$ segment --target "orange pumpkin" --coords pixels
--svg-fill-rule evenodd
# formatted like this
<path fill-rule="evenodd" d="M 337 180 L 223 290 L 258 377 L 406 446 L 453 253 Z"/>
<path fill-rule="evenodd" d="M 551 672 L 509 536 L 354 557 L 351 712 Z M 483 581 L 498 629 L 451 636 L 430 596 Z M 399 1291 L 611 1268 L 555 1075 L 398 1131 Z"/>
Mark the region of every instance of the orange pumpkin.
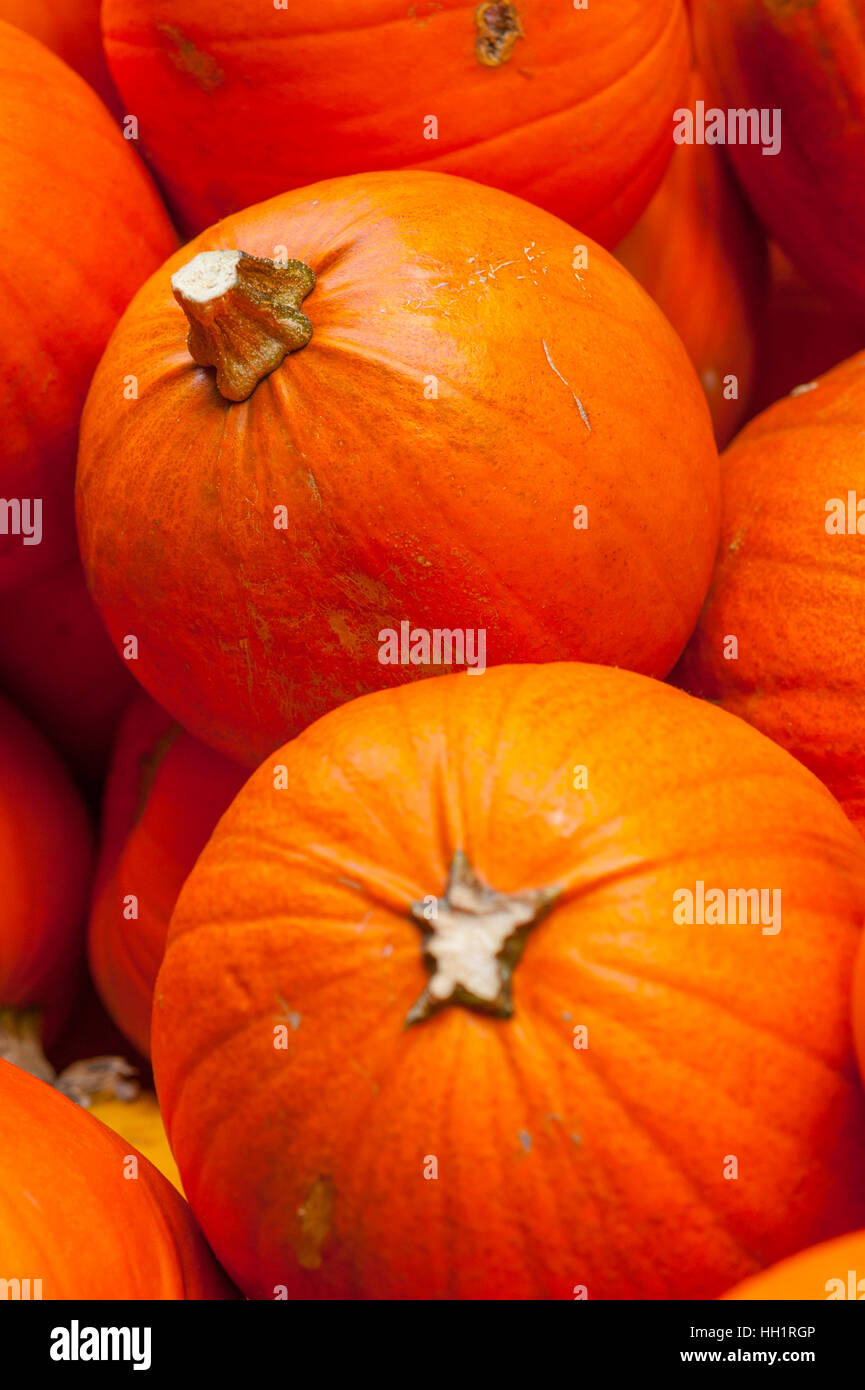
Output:
<path fill-rule="evenodd" d="M 136 676 L 186 729 L 222 751 L 252 765 L 327 709 L 371 689 L 428 675 L 435 630 L 485 646 L 490 663 L 578 656 L 666 675 L 691 632 L 708 582 L 717 536 L 717 462 L 706 401 L 680 342 L 662 315 L 614 258 L 552 217 L 508 195 L 444 175 L 417 173 L 361 175 L 296 191 L 219 224 L 167 263 L 135 297 L 96 373 L 83 420 L 78 477 L 80 540 L 91 589 L 117 645 L 137 636 Z M 427 633 L 429 648 L 400 649 L 403 625 Z M 121 381 L 132 372 L 140 382 L 139 400 L 124 400 Z M 440 644 L 438 670 L 460 653 Z"/>
<path fill-rule="evenodd" d="M 4 248 L 0 285 L 0 388 L 4 405 L 0 468 L 0 592 L 35 580 L 74 556 L 73 475 L 79 417 L 89 382 L 112 328 L 142 279 L 168 255 L 177 241 L 152 183 L 101 102 L 79 77 L 33 38 L 8 24 L 0 23 L 0 102 L 4 115 L 0 146 L 0 235 Z"/>
<path fill-rule="evenodd" d="M 92 855 L 91 835 L 86 811 L 74 786 L 53 751 L 18 712 L 0 700 L 0 1055 L 7 1055 L 19 1034 L 19 1012 L 37 1010 L 44 1013 L 48 1039 L 61 1027 L 74 990 L 83 947 L 83 932 Z"/>
<path fill-rule="evenodd" d="M 88 592 L 78 556 L 27 586 L 20 587 L 0 605 L 0 686 L 48 735 L 80 782 L 90 791 L 101 785 L 120 717 L 137 688 L 126 664 L 117 656 Z"/>
<path fill-rule="evenodd" d="M 217 821 L 246 778 L 246 772 L 186 734 L 164 711 L 142 693 L 129 709 L 121 726 L 105 796 L 101 847 L 89 926 L 89 953 L 93 976 L 104 1002 L 120 1028 L 145 1056 L 149 1053 L 150 1021 L 154 984 L 163 953 L 171 913 L 181 887 Z"/>
<path fill-rule="evenodd" d="M 143 1091 L 134 1098 L 126 1100 L 97 1096 L 89 1107 L 89 1113 L 128 1142 L 182 1193 L 182 1188 L 177 1167 L 170 1149 L 161 1118 L 156 1097 L 151 1091 Z"/>
<path fill-rule="evenodd" d="M 862 353 L 767 409 L 741 432 L 722 459 L 723 515 L 721 542 L 712 583 L 698 626 L 672 678 L 689 691 L 719 704 L 750 722 L 801 760 L 827 784 L 859 827 L 865 832 L 865 714 L 861 694 L 865 678 L 861 612 L 865 581 L 865 357 Z"/>
<path fill-rule="evenodd" d="M 710 85 L 712 102 L 706 106 L 707 138 L 716 130 L 710 111 L 721 111 L 730 159 L 754 209 L 805 277 L 829 289 L 846 308 L 855 302 L 865 312 L 865 266 L 861 252 L 865 233 L 865 87 L 861 76 L 865 63 L 865 32 L 861 0 L 693 0 L 692 17 L 698 58 Z M 738 123 L 746 112 L 755 112 L 760 125 L 759 136 L 749 116 L 747 132 Z M 737 122 L 733 141 L 728 126 L 733 116 Z"/>
<path fill-rule="evenodd" d="M 315 7 L 237 0 L 216 7 L 208 0 L 104 0 L 103 25 L 108 63 L 129 110 L 139 114 L 143 144 L 175 209 L 191 234 L 250 204 L 319 179 L 363 171 L 423 166 L 505 188 L 572 221 L 605 245 L 615 245 L 649 200 L 669 158 L 672 115 L 686 84 L 690 45 L 682 0 L 625 0 L 583 7 L 540 0 L 494 3 L 380 0 L 360 5 L 349 0 L 319 0 Z"/>
<path fill-rule="evenodd" d="M 762 1265 L 865 1220 L 865 1101 L 855 1073 L 848 1004 L 850 972 L 865 909 L 865 847 L 823 785 L 781 749 L 726 713 L 635 673 L 564 663 L 449 677 L 368 696 L 328 715 L 260 767 L 221 820 L 180 895 L 156 989 L 152 1060 L 164 1121 L 190 1203 L 218 1255 L 249 1296 L 321 1299 L 630 1298 L 713 1298 Z"/>
<path fill-rule="evenodd" d="M 118 96 L 108 70 L 103 48 L 99 22 L 100 0 L 0 0 L 0 21 L 6 21 L 27 32 L 53 51 L 84 78 L 108 106 L 114 108 L 118 106 Z"/>
<path fill-rule="evenodd" d="M 204 1242 L 182 1197 L 151 1163 L 122 1138 L 42 1082 L 0 1060 L 0 1110 L 3 1116 L 3 1142 L 0 1146 L 0 1267 L 5 1278 L 18 1282 L 17 1296 L 49 1300 L 230 1299 L 238 1296 Z M 20 1281 L 30 1281 L 25 1293 Z"/>
<path fill-rule="evenodd" d="M 789 1301 L 854 1299 L 860 1301 L 865 1299 L 865 1230 L 860 1230 L 795 1254 L 774 1267 L 746 1280 L 723 1296 L 727 1300 L 766 1300 Z"/>
<path fill-rule="evenodd" d="M 843 310 L 804 279 L 774 242 L 770 248 L 771 285 L 763 328 L 751 412 L 757 414 L 801 385 L 806 385 L 865 347 L 865 317 Z"/>
<path fill-rule="evenodd" d="M 737 185 L 721 150 L 714 146 L 693 144 L 677 146 L 661 185 L 638 223 L 616 249 L 616 256 L 644 286 L 678 332 L 697 371 L 708 399 L 719 448 L 728 443 L 747 415 L 757 357 L 757 343 L 766 289 L 765 239 Z M 705 81 L 696 69 L 692 74 L 689 103 L 706 96 Z"/>

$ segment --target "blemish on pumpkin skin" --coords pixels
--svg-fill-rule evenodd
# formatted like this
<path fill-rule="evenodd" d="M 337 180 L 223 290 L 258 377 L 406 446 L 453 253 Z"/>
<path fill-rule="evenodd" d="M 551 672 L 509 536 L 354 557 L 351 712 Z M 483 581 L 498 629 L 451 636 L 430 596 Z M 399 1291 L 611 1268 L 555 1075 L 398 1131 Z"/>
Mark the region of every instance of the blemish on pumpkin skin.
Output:
<path fill-rule="evenodd" d="M 319 1176 L 312 1184 L 303 1205 L 298 1208 L 299 1234 L 295 1246 L 298 1261 L 303 1268 L 312 1270 L 320 1268 L 322 1263 L 322 1248 L 330 1232 L 333 1216 L 335 1194 L 333 1180 L 328 1176 Z"/>
<path fill-rule="evenodd" d="M 193 78 L 204 91 L 212 91 L 222 83 L 224 75 L 213 57 L 195 46 L 176 26 L 162 23 L 156 26 L 159 33 L 164 35 L 174 45 L 174 49 L 169 51 L 168 55 L 176 67 Z"/>
<path fill-rule="evenodd" d="M 526 1153 L 530 1152 L 532 1144 L 531 1135 L 526 1131 L 519 1131 L 519 1138 L 521 1146 Z"/>
<path fill-rule="evenodd" d="M 476 58 L 483 66 L 498 67 L 507 62 L 517 41 L 524 36 L 515 4 L 507 3 L 488 3 L 479 5 L 474 15 L 477 32 L 475 47 Z"/>

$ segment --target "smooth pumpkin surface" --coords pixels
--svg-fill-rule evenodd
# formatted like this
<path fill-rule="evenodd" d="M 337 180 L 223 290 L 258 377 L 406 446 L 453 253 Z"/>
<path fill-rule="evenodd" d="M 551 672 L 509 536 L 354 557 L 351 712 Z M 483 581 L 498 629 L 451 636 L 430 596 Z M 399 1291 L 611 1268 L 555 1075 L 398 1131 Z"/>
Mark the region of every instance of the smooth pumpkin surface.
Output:
<path fill-rule="evenodd" d="M 89 594 L 78 556 L 27 585 L 16 588 L 14 595 L 0 605 L 0 686 L 52 741 L 81 785 L 91 792 L 101 785 L 107 766 L 121 714 L 138 689 L 125 662 L 116 653 Z"/>
<path fill-rule="evenodd" d="M 776 1300 L 783 1301 L 844 1299 L 853 1296 L 858 1302 L 865 1298 L 865 1231 L 857 1231 L 796 1254 L 772 1268 L 743 1282 L 723 1297 L 728 1300 Z M 850 1271 L 855 1274 L 850 1281 Z"/>
<path fill-rule="evenodd" d="M 781 149 L 776 155 L 764 156 L 759 143 L 729 145 L 728 152 L 753 207 L 804 276 L 834 293 L 840 304 L 865 310 L 865 269 L 861 252 L 865 229 L 865 24 L 864 0 L 692 0 L 692 19 L 699 62 L 711 83 L 713 103 L 722 109 L 781 110 Z"/>
<path fill-rule="evenodd" d="M 82 949 L 92 856 L 91 832 L 86 810 L 63 765 L 38 732 L 9 704 L 0 699 L 0 950 L 0 1009 L 38 1009 L 44 1012 L 48 1037 L 61 1025 L 77 982 L 76 973 Z"/>
<path fill-rule="evenodd" d="M 145 1090 L 131 1101 L 98 1097 L 89 1108 L 89 1113 L 129 1143 L 151 1163 L 182 1195 L 182 1187 L 177 1167 L 170 1149 L 155 1094 Z"/>
<path fill-rule="evenodd" d="M 671 680 L 747 720 L 799 758 L 827 784 L 859 827 L 865 831 L 865 716 L 861 696 L 865 667 L 862 639 L 862 609 L 865 575 L 865 354 L 860 354 L 766 410 L 745 428 L 722 457 L 723 521 L 716 568 L 698 626 Z M 852 504 L 854 534 L 826 531 L 835 524 L 833 500 L 842 511 L 845 529 Z"/>
<path fill-rule="evenodd" d="M 52 1088 L 0 1060 L 0 1105 L 5 1133 L 0 1152 L 0 1264 L 7 1278 L 41 1279 L 43 1300 L 229 1299 L 238 1296 L 206 1246 L 182 1197 L 152 1164 L 125 1140 Z M 131 1158 L 137 1163 L 137 1176 L 125 1176 L 133 1172 Z"/>
<path fill-rule="evenodd" d="M 803 278 L 775 243 L 770 246 L 771 283 L 762 330 L 751 414 L 757 414 L 801 385 L 806 385 L 865 347 L 865 316 L 844 309 Z"/>
<path fill-rule="evenodd" d="M 718 446 L 725 447 L 747 416 L 757 360 L 757 345 L 766 289 L 765 237 L 743 197 L 722 152 L 716 145 L 677 145 L 663 180 L 643 216 L 614 252 L 665 313 L 683 341 L 709 401 Z M 707 97 L 705 79 L 694 69 L 686 105 Z"/>
<path fill-rule="evenodd" d="M 706 401 L 680 341 L 655 305 L 615 259 L 556 219 L 506 194 L 437 173 L 369 174 L 301 189 L 228 219 L 185 248 L 147 283 L 126 313 L 96 373 L 84 416 L 78 470 L 79 533 L 88 581 L 116 645 L 138 634 L 137 679 L 191 733 L 250 766 L 326 710 L 373 688 L 419 678 L 434 667 L 381 663 L 381 633 L 406 621 L 425 629 L 486 631 L 488 663 L 576 656 L 666 675 L 693 628 L 708 581 L 717 538 L 718 464 Z M 312 336 L 238 401 L 223 398 L 210 368 L 194 365 L 186 345 L 188 323 L 171 290 L 171 279 L 201 253 L 228 248 L 299 259 L 318 277 L 301 310 Z M 255 340 L 260 324 L 230 303 L 225 311 L 256 363 L 274 344 Z M 120 383 L 132 371 L 140 381 L 139 399 L 125 401 Z M 588 265 L 575 270 L 575 243 L 587 251 Z"/>
<path fill-rule="evenodd" d="M 624 671 L 566 663 L 545 667 L 503 667 L 373 694 L 331 713 L 262 764 L 224 815 L 180 895 L 156 991 L 152 1059 L 163 1116 L 189 1201 L 219 1257 L 250 1297 L 310 1299 L 571 1298 L 581 1284 L 592 1298 L 714 1298 L 763 1265 L 864 1221 L 865 1101 L 857 1077 L 849 1019 L 849 978 L 865 909 L 865 846 L 825 788 L 795 760 L 743 723 L 670 687 Z M 708 887 L 778 889 L 783 911 L 774 936 L 758 925 L 675 924 L 674 893 Z M 485 1008 L 468 1007 L 446 992 L 449 975 Z M 452 885 L 455 869 L 468 864 L 486 887 Z M 739 1178 L 723 1177 L 732 1154 Z"/>
<path fill-rule="evenodd" d="M 321 0 L 314 6 L 264 4 L 250 0 L 105 0 L 103 26 L 108 63 L 129 110 L 138 113 L 145 149 L 176 212 L 190 235 L 245 206 L 323 178 L 371 170 L 420 167 L 452 173 L 507 189 L 566 218 L 606 245 L 613 245 L 634 222 L 660 180 L 669 155 L 669 124 L 688 75 L 689 42 L 682 0 L 623 0 L 584 8 L 543 0 L 479 5 L 458 0 L 419 0 Z"/>
<path fill-rule="evenodd" d="M 118 99 L 105 59 L 99 22 L 100 0 L 0 0 L 0 19 L 26 31 L 54 52 L 83 77 L 109 107 L 117 107 Z"/>
<path fill-rule="evenodd" d="M 73 482 L 79 417 L 92 374 L 115 323 L 140 283 L 176 246 L 176 239 L 149 175 L 99 99 L 76 74 L 33 38 L 8 24 L 0 23 L 0 101 L 4 114 L 0 136 L 0 236 L 4 249 L 0 286 L 0 387 L 3 401 L 3 436 L 0 445 L 0 497 L 42 503 L 41 541 L 24 544 L 30 520 L 8 522 L 4 505 L 0 535 L 0 592 L 35 580 L 75 556 Z"/>
<path fill-rule="evenodd" d="M 115 1022 L 143 1055 L 148 1056 L 153 990 L 173 909 L 181 887 L 222 812 L 245 781 L 247 772 L 185 733 L 168 714 L 141 693 L 124 715 L 105 792 L 99 857 L 89 924 L 88 947 L 93 979 Z"/>

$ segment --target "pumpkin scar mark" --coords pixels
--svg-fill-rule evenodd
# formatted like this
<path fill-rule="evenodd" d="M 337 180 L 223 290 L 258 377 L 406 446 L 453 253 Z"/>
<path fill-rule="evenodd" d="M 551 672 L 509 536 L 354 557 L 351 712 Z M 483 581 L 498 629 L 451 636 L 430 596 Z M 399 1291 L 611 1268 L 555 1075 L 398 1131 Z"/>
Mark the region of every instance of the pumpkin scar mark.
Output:
<path fill-rule="evenodd" d="M 277 1017 L 276 1021 L 281 1022 L 287 1022 L 291 1027 L 293 1031 L 297 1031 L 303 1016 L 295 1011 L 292 1011 L 282 997 L 277 995 L 277 1001 L 282 1011 Z"/>
<path fill-rule="evenodd" d="M 518 39 L 524 37 L 516 7 L 510 3 L 489 3 L 479 5 L 475 13 L 475 21 L 477 32 L 475 51 L 478 62 L 486 67 L 498 67 L 507 61 Z"/>
<path fill-rule="evenodd" d="M 174 25 L 161 23 L 156 26 L 158 32 L 164 35 L 174 46 L 174 51 L 170 51 L 168 56 L 179 70 L 191 76 L 204 91 L 212 91 L 222 83 L 224 74 L 212 56 L 199 49 Z"/>
<path fill-rule="evenodd" d="M 313 1182 L 303 1203 L 297 1210 L 300 1228 L 296 1249 L 298 1261 L 303 1268 L 314 1270 L 320 1268 L 322 1261 L 321 1250 L 329 1234 L 332 1222 L 334 1202 L 334 1182 L 329 1176 L 320 1176 Z"/>
<path fill-rule="evenodd" d="M 578 408 L 581 418 L 587 429 L 591 434 L 591 427 L 588 416 L 582 403 L 570 385 L 556 367 L 552 359 L 545 341 L 542 338 L 542 343 L 548 364 L 553 371 L 559 378 L 569 389 Z"/>

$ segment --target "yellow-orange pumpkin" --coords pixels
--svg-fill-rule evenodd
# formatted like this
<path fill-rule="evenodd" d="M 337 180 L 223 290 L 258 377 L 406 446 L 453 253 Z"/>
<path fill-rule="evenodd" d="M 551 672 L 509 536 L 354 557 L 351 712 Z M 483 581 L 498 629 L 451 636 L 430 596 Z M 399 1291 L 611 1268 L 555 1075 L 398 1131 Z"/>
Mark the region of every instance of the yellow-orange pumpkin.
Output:
<path fill-rule="evenodd" d="M 143 287 L 118 328 L 94 378 L 82 425 L 78 478 L 79 535 L 90 586 L 116 644 L 137 639 L 136 676 L 190 733 L 252 766 L 324 711 L 361 693 L 427 675 L 422 644 L 402 662 L 381 634 L 409 631 L 485 634 L 487 663 L 580 657 L 666 675 L 695 624 L 711 570 L 717 535 L 717 462 L 707 404 L 682 345 L 661 313 L 614 258 L 562 222 L 507 194 L 440 173 L 356 175 L 296 191 L 221 222 L 174 257 Z M 139 383 L 138 399 L 127 399 L 122 382 L 131 372 Z"/>
<path fill-rule="evenodd" d="M 751 723 L 798 757 L 827 784 L 856 824 L 865 832 L 865 649 L 861 640 L 865 581 L 865 353 L 861 353 L 767 409 L 747 425 L 722 456 L 723 521 L 721 539 L 713 579 L 699 623 L 671 679 L 693 693 L 720 704 Z"/>
<path fill-rule="evenodd" d="M 795 1254 L 772 1268 L 744 1281 L 724 1296 L 728 1300 L 774 1300 L 781 1301 L 853 1299 L 859 1301 L 865 1299 L 865 1230 L 860 1230 Z"/>
<path fill-rule="evenodd" d="M 121 1137 L 41 1081 L 0 1060 L 0 1111 L 3 1117 L 3 1141 L 0 1147 L 0 1268 L 5 1279 L 29 1281 L 28 1297 L 48 1300 L 231 1299 L 238 1296 L 207 1247 L 182 1197 L 152 1164 Z"/>
<path fill-rule="evenodd" d="M 713 1298 L 765 1264 L 865 1221 L 865 1101 L 856 1074 L 848 1006 L 850 973 L 865 909 L 865 847 L 827 790 L 795 760 L 740 720 L 635 673 L 566 663 L 443 678 L 368 696 L 330 714 L 261 765 L 224 815 L 186 884 L 175 911 L 154 1005 L 153 1062 L 162 1113 L 189 1200 L 217 1254 L 249 1296 L 310 1299 L 527 1298 Z M 699 884 L 732 904 L 737 923 L 685 923 L 686 892 L 698 918 Z"/>
<path fill-rule="evenodd" d="M 322 178 L 370 170 L 425 166 L 502 187 L 569 219 L 606 245 L 613 245 L 634 221 L 658 184 L 669 156 L 672 115 L 687 81 L 689 44 L 682 0 L 616 0 L 577 7 L 568 0 L 478 4 L 473 0 L 317 0 L 314 5 L 241 0 L 104 0 L 103 21 L 107 58 L 128 110 L 139 115 L 142 143 L 190 234 L 252 203 Z"/>

